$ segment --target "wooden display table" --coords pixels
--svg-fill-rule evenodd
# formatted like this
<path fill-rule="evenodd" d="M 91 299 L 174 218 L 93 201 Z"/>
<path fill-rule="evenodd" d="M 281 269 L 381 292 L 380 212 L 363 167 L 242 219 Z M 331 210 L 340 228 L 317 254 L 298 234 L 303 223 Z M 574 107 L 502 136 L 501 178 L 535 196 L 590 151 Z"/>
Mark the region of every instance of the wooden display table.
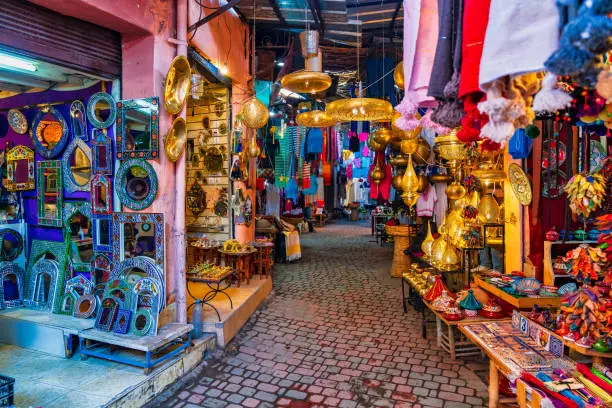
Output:
<path fill-rule="evenodd" d="M 482 322 L 503 321 L 509 321 L 511 318 L 493 319 L 480 316 L 467 318 L 457 321 L 450 321 L 444 318 L 443 314 L 435 310 L 430 302 L 424 301 L 425 306 L 436 316 L 437 345 L 450 354 L 453 361 L 458 357 L 465 357 L 483 354 L 480 348 L 471 341 L 466 339 L 457 328 L 462 325 Z M 445 324 L 446 332 L 442 329 L 442 324 Z"/>
<path fill-rule="evenodd" d="M 543 307 L 557 308 L 560 307 L 561 296 L 549 297 L 515 297 L 496 286 L 477 276 L 474 279 L 478 286 L 506 302 L 519 309 L 529 309 L 536 305 Z"/>
<path fill-rule="evenodd" d="M 235 252 L 220 250 L 219 251 L 224 257 L 224 264 L 231 267 L 237 273 L 237 286 L 240 286 L 241 280 L 245 279 L 247 284 L 249 284 L 252 275 L 254 264 L 254 254 L 258 251 L 254 249 L 255 250 L 240 252 Z"/>
<path fill-rule="evenodd" d="M 410 238 L 415 236 L 414 228 L 408 225 L 392 226 L 387 225 L 385 228 L 386 233 L 394 237 L 394 244 L 393 261 L 391 271 L 391 275 L 394 277 L 401 277 L 403 272 L 405 272 L 408 267 L 412 262 L 411 258 L 403 252 L 410 246 Z"/>
<path fill-rule="evenodd" d="M 254 271 L 256 271 L 260 274 L 260 278 L 268 277 L 270 275 L 273 264 L 272 254 L 274 249 L 274 244 L 268 242 L 266 243 L 256 243 L 253 245 L 257 251 L 254 256 Z"/>

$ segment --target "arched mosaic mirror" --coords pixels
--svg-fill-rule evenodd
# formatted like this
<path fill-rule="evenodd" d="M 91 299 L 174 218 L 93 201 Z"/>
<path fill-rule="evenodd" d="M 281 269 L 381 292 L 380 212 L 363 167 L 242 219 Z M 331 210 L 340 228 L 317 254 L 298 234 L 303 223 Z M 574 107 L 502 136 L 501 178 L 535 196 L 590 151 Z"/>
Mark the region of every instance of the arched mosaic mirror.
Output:
<path fill-rule="evenodd" d="M 28 288 L 25 297 L 24 303 L 29 307 L 49 312 L 56 312 L 59 308 L 59 300 L 61 296 L 61 288 L 63 285 L 63 275 L 56 260 L 40 258 L 33 266 L 29 276 Z"/>
<path fill-rule="evenodd" d="M 91 194 L 92 212 L 95 214 L 110 214 L 112 211 L 112 200 L 111 183 L 109 178 L 102 174 L 96 174 L 91 181 Z"/>
<path fill-rule="evenodd" d="M 82 139 L 74 138 L 69 146 L 66 150 L 63 156 L 63 169 L 65 188 L 70 193 L 77 191 L 90 191 L 91 167 L 91 149 Z"/>
<path fill-rule="evenodd" d="M 37 112 L 32 122 L 31 135 L 34 147 L 37 153 L 47 159 L 58 157 L 65 147 L 69 137 L 68 125 L 62 114 L 55 107 L 48 107 L 42 109 Z"/>
<path fill-rule="evenodd" d="M 9 150 L 6 154 L 6 160 L 7 166 L 6 171 L 7 177 L 3 181 L 4 187 L 9 191 L 22 191 L 33 190 L 35 187 L 34 164 L 34 152 L 26 146 L 18 145 Z"/>
<path fill-rule="evenodd" d="M 93 95 L 90 99 L 87 106 L 87 117 L 92 126 L 99 129 L 104 129 L 110 127 L 115 121 L 117 117 L 117 111 L 116 102 L 112 96 L 105 92 L 100 92 Z"/>
<path fill-rule="evenodd" d="M 117 172 L 114 182 L 114 186 L 117 193 L 122 204 L 133 210 L 141 210 L 150 206 L 156 197 L 158 188 L 158 182 L 156 173 L 152 166 L 144 160 L 136 159 L 129 159 L 122 163 Z"/>
<path fill-rule="evenodd" d="M 87 129 L 87 124 L 86 120 L 85 107 L 83 103 L 80 100 L 76 100 L 71 103 L 70 108 L 70 119 L 73 135 L 73 137 L 77 137 L 85 141 L 89 140 Z"/>
<path fill-rule="evenodd" d="M 23 301 L 25 271 L 19 266 L 12 262 L 4 262 L 0 264 L 0 309 L 17 307 L 22 305 Z"/>
<path fill-rule="evenodd" d="M 92 218 L 91 206 L 89 202 L 80 202 L 76 203 L 67 203 L 64 208 L 64 239 L 68 248 L 69 259 L 76 270 L 83 271 L 90 271 L 90 263 L 93 258 L 93 234 L 91 218 Z"/>
<path fill-rule="evenodd" d="M 94 174 L 103 174 L 112 175 L 113 165 L 112 143 L 110 138 L 101 130 L 95 128 L 92 143 L 92 169 Z"/>

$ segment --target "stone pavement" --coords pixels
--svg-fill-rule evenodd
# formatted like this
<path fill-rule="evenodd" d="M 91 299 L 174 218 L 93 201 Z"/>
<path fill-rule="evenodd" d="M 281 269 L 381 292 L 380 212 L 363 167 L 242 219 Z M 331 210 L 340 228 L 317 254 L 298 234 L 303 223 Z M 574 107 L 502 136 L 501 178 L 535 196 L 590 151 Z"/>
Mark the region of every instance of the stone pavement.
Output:
<path fill-rule="evenodd" d="M 203 364 L 147 406 L 180 408 L 207 407 L 344 407 L 477 407 L 486 405 L 487 388 L 481 379 L 461 360 L 452 361 L 447 353 L 436 348 L 434 338 L 422 339 L 420 335 L 420 315 L 410 309 L 406 315 L 402 311 L 400 281 L 389 277 L 390 261 L 393 252 L 389 246 L 381 248 L 372 241 L 369 224 L 336 223 L 302 236 L 302 260 L 293 264 L 275 265 L 273 275 L 274 291 L 225 350 Z"/>

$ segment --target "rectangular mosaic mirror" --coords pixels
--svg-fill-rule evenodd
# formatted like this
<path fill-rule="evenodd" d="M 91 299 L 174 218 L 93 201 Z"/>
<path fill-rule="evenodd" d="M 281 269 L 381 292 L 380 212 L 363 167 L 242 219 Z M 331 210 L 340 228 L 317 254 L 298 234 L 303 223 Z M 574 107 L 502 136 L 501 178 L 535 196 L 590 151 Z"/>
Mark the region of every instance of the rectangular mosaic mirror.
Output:
<path fill-rule="evenodd" d="M 63 175 L 60 161 L 53 161 L 41 161 L 37 163 L 38 185 L 38 224 L 45 226 L 62 227 L 63 189 Z"/>
<path fill-rule="evenodd" d="M 123 160 L 132 158 L 155 159 L 159 158 L 159 120 L 158 116 L 159 110 L 159 97 L 148 98 L 129 100 L 125 100 L 117 102 L 118 112 L 118 116 L 117 121 L 119 130 L 119 134 L 116 138 L 117 158 Z"/>
<path fill-rule="evenodd" d="M 110 252 L 112 249 L 112 217 L 109 215 L 95 215 L 92 222 L 93 230 L 93 235 L 94 243 L 93 245 L 94 251 L 106 252 Z"/>
<path fill-rule="evenodd" d="M 164 257 L 164 219 L 163 214 L 151 213 L 113 213 L 113 232 L 112 237 L 113 257 L 113 261 L 117 263 L 127 259 L 139 256 L 144 256 L 153 260 L 155 264 L 164 269 L 165 264 Z"/>

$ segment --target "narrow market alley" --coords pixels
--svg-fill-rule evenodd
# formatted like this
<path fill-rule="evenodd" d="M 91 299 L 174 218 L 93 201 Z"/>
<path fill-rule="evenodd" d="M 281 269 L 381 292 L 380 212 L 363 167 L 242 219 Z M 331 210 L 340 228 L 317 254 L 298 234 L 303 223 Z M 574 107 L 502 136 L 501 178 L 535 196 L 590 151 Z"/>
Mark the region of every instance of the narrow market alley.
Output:
<path fill-rule="evenodd" d="M 446 353 L 435 347 L 435 341 L 421 339 L 419 314 L 410 308 L 404 315 L 401 305 L 400 281 L 389 276 L 391 246 L 380 247 L 372 241 L 369 224 L 339 223 L 328 225 L 324 230 L 302 235 L 303 259 L 297 263 L 274 265 L 274 290 L 260 309 L 222 353 L 213 356 L 147 406 L 152 407 L 269 407 L 278 406 L 301 407 L 327 406 L 354 407 L 476 407 L 486 405 L 487 387 L 474 372 L 483 368 L 486 360 L 477 359 L 467 363 L 459 359 L 452 361 Z M 430 329 L 430 337 L 436 334 Z"/>

